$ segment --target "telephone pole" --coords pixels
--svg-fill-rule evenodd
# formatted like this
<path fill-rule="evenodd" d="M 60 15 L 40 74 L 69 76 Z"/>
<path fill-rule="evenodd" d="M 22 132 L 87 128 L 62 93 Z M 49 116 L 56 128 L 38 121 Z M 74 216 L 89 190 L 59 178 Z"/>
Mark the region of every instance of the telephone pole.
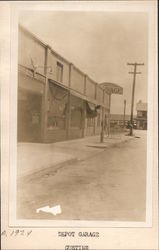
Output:
<path fill-rule="evenodd" d="M 131 111 L 130 126 L 130 136 L 134 135 L 133 134 L 133 116 L 134 102 L 135 86 L 136 78 L 136 74 L 141 74 L 141 72 L 137 72 L 137 66 L 142 66 L 145 64 L 143 63 L 127 63 L 127 65 L 132 66 L 134 66 L 134 70 L 133 72 L 129 72 L 129 74 L 133 74 L 133 81 L 132 96 L 131 107 Z"/>
<path fill-rule="evenodd" d="M 125 118 L 126 106 L 126 100 L 124 100 L 124 109 L 123 122 L 123 128 L 125 128 Z"/>

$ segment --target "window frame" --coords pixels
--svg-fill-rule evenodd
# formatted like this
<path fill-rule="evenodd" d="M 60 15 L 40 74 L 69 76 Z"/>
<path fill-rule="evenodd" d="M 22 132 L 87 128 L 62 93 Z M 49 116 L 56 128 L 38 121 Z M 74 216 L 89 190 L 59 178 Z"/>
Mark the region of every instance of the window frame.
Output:
<path fill-rule="evenodd" d="M 57 75 L 56 73 L 57 82 L 61 82 L 62 84 L 63 80 L 63 68 L 64 68 L 63 64 L 58 61 L 57 62 L 56 64 L 57 68 Z"/>

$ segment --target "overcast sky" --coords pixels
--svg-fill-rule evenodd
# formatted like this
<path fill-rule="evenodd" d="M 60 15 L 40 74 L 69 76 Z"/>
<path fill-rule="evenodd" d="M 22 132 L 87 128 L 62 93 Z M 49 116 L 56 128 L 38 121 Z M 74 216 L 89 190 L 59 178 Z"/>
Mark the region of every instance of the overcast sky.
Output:
<path fill-rule="evenodd" d="M 21 24 L 37 36 L 44 42 L 48 44 L 56 51 L 78 67 L 93 79 L 99 83 L 104 82 L 113 82 L 123 87 L 125 93 L 121 96 L 117 95 L 112 95 L 111 109 L 111 113 L 123 114 L 124 98 L 127 102 L 126 114 L 130 114 L 131 98 L 133 75 L 127 73 L 134 70 L 132 66 L 127 66 L 127 62 L 133 63 L 136 62 L 146 64 L 143 66 L 139 66 L 138 69 L 142 74 L 137 75 L 135 95 L 135 103 L 141 99 L 143 102 L 147 102 L 147 67 L 148 45 L 148 21 L 146 13 L 134 12 L 129 13 L 113 12 L 95 12 L 59 11 L 26 11 L 20 13 L 19 20 Z"/>

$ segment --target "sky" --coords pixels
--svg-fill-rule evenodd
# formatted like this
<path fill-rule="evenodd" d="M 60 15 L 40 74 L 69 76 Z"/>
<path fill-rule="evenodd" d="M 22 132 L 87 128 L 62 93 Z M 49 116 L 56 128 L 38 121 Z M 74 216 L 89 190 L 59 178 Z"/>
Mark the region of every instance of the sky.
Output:
<path fill-rule="evenodd" d="M 22 25 L 51 47 L 69 61 L 71 62 L 88 75 L 94 80 L 99 83 L 106 82 L 110 82 L 115 83 L 123 87 L 123 95 L 112 95 L 111 102 L 111 113 L 116 114 L 123 114 L 124 106 L 124 98 L 126 101 L 126 114 L 130 114 L 133 77 L 133 75 L 127 72 L 133 71 L 133 66 L 128 66 L 127 63 L 144 63 L 144 66 L 138 66 L 137 71 L 141 71 L 143 73 L 137 75 L 136 80 L 134 113 L 136 113 L 135 109 L 136 103 L 140 100 L 147 103 L 147 80 L 148 48 L 148 18 L 146 13 L 142 12 L 129 12 L 83 11 L 22 11 L 19 16 L 19 22 Z"/>

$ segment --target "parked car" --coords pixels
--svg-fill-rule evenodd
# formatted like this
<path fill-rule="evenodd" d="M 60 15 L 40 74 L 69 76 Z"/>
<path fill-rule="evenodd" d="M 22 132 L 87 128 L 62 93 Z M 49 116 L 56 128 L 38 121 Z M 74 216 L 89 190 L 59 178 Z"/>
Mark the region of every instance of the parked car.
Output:
<path fill-rule="evenodd" d="M 137 125 L 136 126 L 136 121 L 133 121 L 133 128 L 136 129 Z M 130 129 L 130 124 L 131 124 L 129 120 L 126 127 L 128 129 Z"/>

